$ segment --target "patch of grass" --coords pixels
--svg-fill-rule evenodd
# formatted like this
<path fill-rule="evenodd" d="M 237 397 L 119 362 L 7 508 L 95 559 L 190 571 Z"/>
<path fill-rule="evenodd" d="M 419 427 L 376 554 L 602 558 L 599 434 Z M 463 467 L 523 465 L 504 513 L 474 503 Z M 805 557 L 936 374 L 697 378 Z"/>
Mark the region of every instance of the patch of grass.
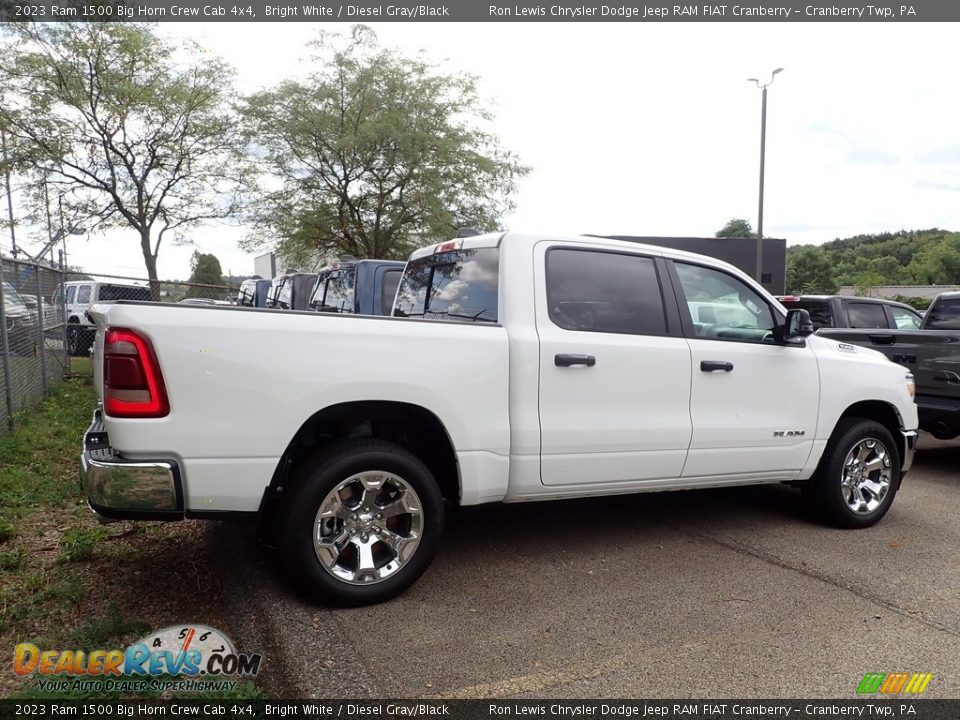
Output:
<path fill-rule="evenodd" d="M 13 551 L 0 551 L 0 572 L 7 572 L 19 569 L 24 565 L 26 557 L 22 549 L 18 549 Z"/>
<path fill-rule="evenodd" d="M 108 535 L 105 529 L 100 526 L 92 527 L 73 527 L 66 531 L 60 538 L 60 546 L 59 559 L 64 562 L 70 562 L 81 561 L 89 559 L 100 541 Z"/>
<path fill-rule="evenodd" d="M 151 628 L 149 624 L 143 622 L 125 620 L 116 604 L 112 602 L 104 615 L 88 619 L 69 633 L 67 643 L 68 647 L 83 648 L 105 648 L 129 635 L 141 637 L 149 632 Z"/>
<path fill-rule="evenodd" d="M 0 518 L 0 544 L 4 543 L 14 537 L 16 533 L 15 527 L 10 522 L 3 518 Z"/>

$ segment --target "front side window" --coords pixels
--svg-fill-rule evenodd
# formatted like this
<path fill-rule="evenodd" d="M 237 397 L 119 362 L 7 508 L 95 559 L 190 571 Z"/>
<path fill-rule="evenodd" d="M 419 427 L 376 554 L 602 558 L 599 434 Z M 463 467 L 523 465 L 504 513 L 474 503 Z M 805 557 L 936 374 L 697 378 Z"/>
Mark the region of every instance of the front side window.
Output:
<path fill-rule="evenodd" d="M 152 299 L 149 288 L 119 285 L 101 285 L 98 291 L 98 300 L 106 302 L 121 300 L 148 301 Z"/>
<path fill-rule="evenodd" d="M 499 248 L 477 248 L 468 250 L 455 250 L 422 257 L 408 263 L 399 288 L 393 312 L 394 316 L 465 322 L 498 323 Z"/>
<path fill-rule="evenodd" d="M 769 305 L 762 296 L 741 280 L 725 272 L 702 266 L 678 262 L 674 262 L 686 302 L 695 335 L 703 338 L 747 342 L 773 342 L 776 324 Z"/>
<path fill-rule="evenodd" d="M 612 252 L 557 248 L 547 252 L 546 277 L 549 315 L 553 323 L 566 330 L 630 334 L 665 334 L 667 329 L 661 289 L 654 262 L 651 258 Z"/>
<path fill-rule="evenodd" d="M 77 302 L 83 304 L 89 302 L 91 293 L 91 286 L 87 285 L 79 286 L 77 298 Z"/>
<path fill-rule="evenodd" d="M 882 305 L 878 303 L 860 303 L 854 302 L 849 304 L 847 309 L 848 313 L 849 325 L 852 328 L 888 328 L 887 319 Z"/>
<path fill-rule="evenodd" d="M 73 304 L 75 300 L 76 290 L 76 286 L 70 286 L 67 288 L 66 299 L 67 304 Z"/>
<path fill-rule="evenodd" d="M 898 329 L 906 329 L 908 330 L 919 329 L 922 320 L 919 314 L 909 309 L 896 306 L 888 306 L 894 325 Z"/>

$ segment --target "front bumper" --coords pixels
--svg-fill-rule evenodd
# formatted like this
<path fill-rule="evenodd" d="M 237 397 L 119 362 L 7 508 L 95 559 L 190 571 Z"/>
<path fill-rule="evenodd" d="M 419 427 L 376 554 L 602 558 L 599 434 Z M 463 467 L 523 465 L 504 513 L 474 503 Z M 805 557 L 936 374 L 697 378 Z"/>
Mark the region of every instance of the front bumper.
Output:
<path fill-rule="evenodd" d="M 183 518 L 183 500 L 180 468 L 175 461 L 166 459 L 158 460 L 127 459 L 111 447 L 103 424 L 101 410 L 94 411 L 93 420 L 84 437 L 80 474 L 81 487 L 86 496 L 89 507 L 101 521 L 110 521 L 128 519 L 155 520 L 178 520 Z"/>
<path fill-rule="evenodd" d="M 912 466 L 915 454 L 918 436 L 918 432 L 914 430 L 908 431 L 900 430 L 903 437 L 903 451 L 901 467 L 901 476 L 907 472 Z"/>

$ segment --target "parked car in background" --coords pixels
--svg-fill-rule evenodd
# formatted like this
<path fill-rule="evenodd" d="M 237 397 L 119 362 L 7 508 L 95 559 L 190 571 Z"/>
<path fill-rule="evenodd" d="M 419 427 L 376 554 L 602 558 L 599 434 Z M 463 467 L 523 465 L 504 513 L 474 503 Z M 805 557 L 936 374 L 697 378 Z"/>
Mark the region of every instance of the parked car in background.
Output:
<path fill-rule="evenodd" d="M 40 338 L 40 329 L 37 323 L 37 315 L 29 308 L 24 299 L 10 283 L 2 282 L 7 339 L 11 353 L 18 356 L 26 356 L 34 354 Z"/>
<path fill-rule="evenodd" d="M 318 277 L 318 273 L 308 273 L 289 270 L 273 279 L 266 300 L 265 307 L 274 309 L 293 310 L 307 310 L 312 291 Z"/>
<path fill-rule="evenodd" d="M 267 306 L 266 301 L 271 285 L 271 280 L 257 277 L 245 280 L 242 282 L 238 292 L 237 304 L 241 306 L 262 308 Z"/>
<path fill-rule="evenodd" d="M 817 334 L 845 343 L 867 347 L 882 353 L 894 362 L 910 369 L 916 378 L 917 392 L 916 399 L 919 415 L 919 427 L 942 439 L 950 439 L 960 436 L 960 292 L 941 293 L 926 311 L 917 327 L 905 326 L 869 329 L 850 329 L 822 328 Z"/>
<path fill-rule="evenodd" d="M 369 315 L 390 315 L 398 286 L 406 263 L 402 261 L 378 260 L 356 260 L 352 258 L 345 258 L 320 272 L 309 302 L 309 309 L 324 312 Z"/>
<path fill-rule="evenodd" d="M 92 510 L 107 518 L 152 519 L 257 514 L 274 540 L 290 575 L 327 603 L 355 605 L 382 601 L 403 592 L 425 571 L 442 543 L 445 505 L 528 501 L 766 483 L 787 483 L 801 487 L 825 522 L 850 529 L 871 526 L 887 513 L 914 456 L 917 420 L 911 375 L 879 354 L 814 335 L 806 310 L 785 311 L 756 281 L 727 263 L 679 251 L 603 238 L 499 233 L 460 238 L 422 248 L 411 255 L 397 291 L 393 318 L 336 313 L 255 313 L 226 308 L 120 303 L 96 308 L 95 384 L 103 402 L 86 436 L 82 460 L 83 485 Z M 266 339 L 274 352 L 249 352 L 251 338 Z M 707 319 L 698 309 L 709 305 L 734 311 Z M 249 422 L 270 405 L 270 422 Z"/>
<path fill-rule="evenodd" d="M 885 299 L 835 295 L 792 295 L 777 297 L 787 309 L 801 308 L 807 310 L 815 329 L 828 328 L 877 328 L 918 329 L 922 321 L 923 314 L 907 304 Z"/>
<path fill-rule="evenodd" d="M 115 281 L 106 282 L 94 281 L 71 281 L 64 284 L 67 325 L 67 339 L 69 354 L 76 356 L 88 355 L 96 332 L 87 312 L 95 303 L 115 302 L 119 300 L 125 300 L 145 302 L 152 300 L 151 290 L 147 285 Z M 54 305 L 59 304 L 59 293 L 54 298 Z"/>

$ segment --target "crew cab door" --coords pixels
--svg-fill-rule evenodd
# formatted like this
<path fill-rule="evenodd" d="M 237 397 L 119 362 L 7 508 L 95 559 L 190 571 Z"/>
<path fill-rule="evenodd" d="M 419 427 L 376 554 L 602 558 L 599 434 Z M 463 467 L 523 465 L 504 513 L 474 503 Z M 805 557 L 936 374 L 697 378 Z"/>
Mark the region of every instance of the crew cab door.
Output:
<path fill-rule="evenodd" d="M 805 346 L 776 344 L 773 332 L 779 316 L 764 297 L 738 276 L 721 269 L 678 260 L 671 263 L 671 271 L 692 356 L 692 376 L 691 409 L 693 436 L 682 476 L 690 478 L 743 477 L 757 479 L 790 479 L 804 466 L 811 449 L 817 423 L 819 403 L 819 369 L 813 351 Z"/>
<path fill-rule="evenodd" d="M 547 486 L 585 486 L 680 477 L 691 435 L 690 402 L 691 364 L 689 347 L 682 335 L 675 301 L 664 293 L 664 260 L 656 255 L 626 252 L 620 247 L 582 247 L 542 242 L 535 246 L 536 323 L 540 346 L 539 409 L 541 432 L 541 480 Z"/>

